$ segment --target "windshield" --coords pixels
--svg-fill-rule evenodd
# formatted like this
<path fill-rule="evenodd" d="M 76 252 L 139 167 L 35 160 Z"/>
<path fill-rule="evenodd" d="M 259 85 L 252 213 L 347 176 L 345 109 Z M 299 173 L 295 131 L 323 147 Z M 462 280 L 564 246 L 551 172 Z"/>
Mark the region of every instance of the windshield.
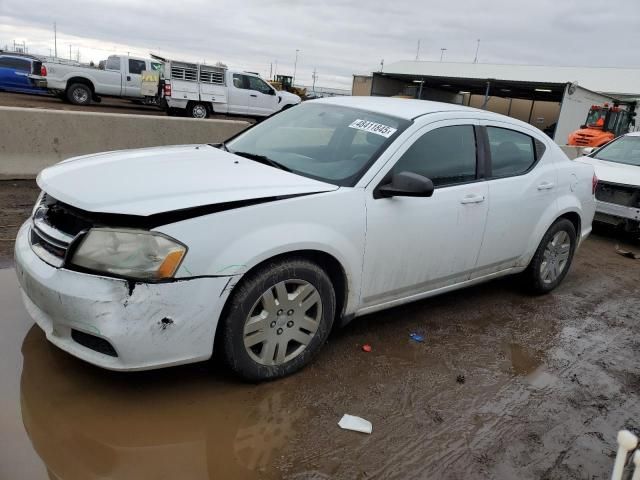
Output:
<path fill-rule="evenodd" d="M 280 165 L 284 168 L 298 174 L 341 186 L 353 186 L 377 158 L 400 133 L 409 125 L 411 121 L 358 109 L 319 103 L 305 103 L 280 113 L 248 130 L 227 144 L 229 151 L 238 153 L 248 158 L 261 157 L 273 165 Z"/>
<path fill-rule="evenodd" d="M 599 149 L 592 156 L 601 160 L 625 164 L 637 166 L 640 166 L 640 136 L 623 136 Z"/>
<path fill-rule="evenodd" d="M 593 108 L 589 111 L 586 122 L 586 125 L 591 126 L 603 126 L 607 111 L 607 110 L 600 108 Z"/>

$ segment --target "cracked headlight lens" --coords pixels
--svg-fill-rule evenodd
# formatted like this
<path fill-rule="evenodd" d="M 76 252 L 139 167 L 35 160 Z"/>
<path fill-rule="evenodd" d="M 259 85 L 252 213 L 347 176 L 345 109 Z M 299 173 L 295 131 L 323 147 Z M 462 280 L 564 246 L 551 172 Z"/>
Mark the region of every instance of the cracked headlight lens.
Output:
<path fill-rule="evenodd" d="M 71 263 L 77 266 L 98 272 L 144 280 L 161 280 L 173 277 L 184 257 L 187 250 L 186 246 L 162 234 L 141 230 L 98 228 L 93 228 L 85 236 L 73 255 Z"/>

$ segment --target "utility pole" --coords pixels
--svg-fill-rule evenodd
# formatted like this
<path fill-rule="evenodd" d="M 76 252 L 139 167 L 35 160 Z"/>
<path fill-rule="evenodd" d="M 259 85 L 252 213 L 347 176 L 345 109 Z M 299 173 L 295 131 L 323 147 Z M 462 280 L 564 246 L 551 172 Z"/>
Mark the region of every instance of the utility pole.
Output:
<path fill-rule="evenodd" d="M 317 78 L 317 72 L 315 66 L 313 71 L 312 78 L 313 82 L 312 86 L 312 90 L 315 94 L 315 85 Z"/>
<path fill-rule="evenodd" d="M 275 67 L 274 74 L 274 78 L 277 77 L 278 67 L 278 62 L 279 61 L 275 60 Z"/>
<path fill-rule="evenodd" d="M 72 61 L 72 46 L 70 43 L 69 48 L 69 60 Z"/>
<path fill-rule="evenodd" d="M 444 52 L 448 49 L 446 48 L 441 48 L 441 53 L 440 62 L 444 61 L 443 60 Z"/>
<path fill-rule="evenodd" d="M 383 72 L 384 60 L 383 58 L 380 63 L 380 72 Z"/>
<path fill-rule="evenodd" d="M 297 66 L 298 57 L 299 49 L 296 49 L 296 52 L 294 64 L 294 69 L 292 82 L 292 86 L 295 86 L 295 81 Z"/>
<path fill-rule="evenodd" d="M 273 69 L 273 62 L 270 63 L 269 78 L 271 80 L 273 80 L 273 75 L 272 77 Z"/>
<path fill-rule="evenodd" d="M 478 55 L 480 44 L 481 39 L 477 39 L 477 46 L 475 56 L 473 63 L 478 63 Z"/>
<path fill-rule="evenodd" d="M 419 61 L 420 45 L 421 42 L 419 38 L 417 44 L 417 51 L 415 60 L 418 61 Z"/>
<path fill-rule="evenodd" d="M 55 21 L 54 23 L 54 55 L 57 60 L 57 26 Z"/>

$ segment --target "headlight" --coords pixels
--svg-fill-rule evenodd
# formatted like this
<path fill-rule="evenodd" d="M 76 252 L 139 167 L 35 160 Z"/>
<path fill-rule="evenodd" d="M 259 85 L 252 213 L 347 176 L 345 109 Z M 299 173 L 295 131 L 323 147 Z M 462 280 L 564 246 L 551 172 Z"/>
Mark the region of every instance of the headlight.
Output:
<path fill-rule="evenodd" d="M 71 263 L 77 266 L 96 271 L 145 280 L 159 280 L 173 277 L 179 266 L 187 250 L 185 246 L 170 238 L 161 234 L 147 231 L 120 229 L 94 228 L 88 232 L 73 255 Z"/>

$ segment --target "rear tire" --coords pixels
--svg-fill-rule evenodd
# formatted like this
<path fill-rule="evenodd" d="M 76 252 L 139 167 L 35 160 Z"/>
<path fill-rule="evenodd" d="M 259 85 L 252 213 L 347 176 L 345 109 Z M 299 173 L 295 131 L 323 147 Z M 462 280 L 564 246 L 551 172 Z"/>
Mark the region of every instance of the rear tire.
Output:
<path fill-rule="evenodd" d="M 576 246 L 577 235 L 573 223 L 567 219 L 559 219 L 547 230 L 523 276 L 528 287 L 533 293 L 542 294 L 548 293 L 557 287 L 565 277 L 571 265 Z"/>
<path fill-rule="evenodd" d="M 204 119 L 208 118 L 210 114 L 209 110 L 204 103 L 196 102 L 192 102 L 194 103 L 190 103 L 187 109 L 188 111 L 188 116 L 193 118 Z"/>
<path fill-rule="evenodd" d="M 316 264 L 303 258 L 290 259 L 271 262 L 251 273 L 235 288 L 225 310 L 226 314 L 218 327 L 221 335 L 219 345 L 225 363 L 245 380 L 254 381 L 270 380 L 292 374 L 307 365 L 323 346 L 331 330 L 335 314 L 336 300 L 333 286 L 326 272 Z"/>
<path fill-rule="evenodd" d="M 86 84 L 77 83 L 73 84 L 67 89 L 66 94 L 67 99 L 73 104 L 78 105 L 88 105 L 91 103 L 92 93 L 91 89 Z"/>

